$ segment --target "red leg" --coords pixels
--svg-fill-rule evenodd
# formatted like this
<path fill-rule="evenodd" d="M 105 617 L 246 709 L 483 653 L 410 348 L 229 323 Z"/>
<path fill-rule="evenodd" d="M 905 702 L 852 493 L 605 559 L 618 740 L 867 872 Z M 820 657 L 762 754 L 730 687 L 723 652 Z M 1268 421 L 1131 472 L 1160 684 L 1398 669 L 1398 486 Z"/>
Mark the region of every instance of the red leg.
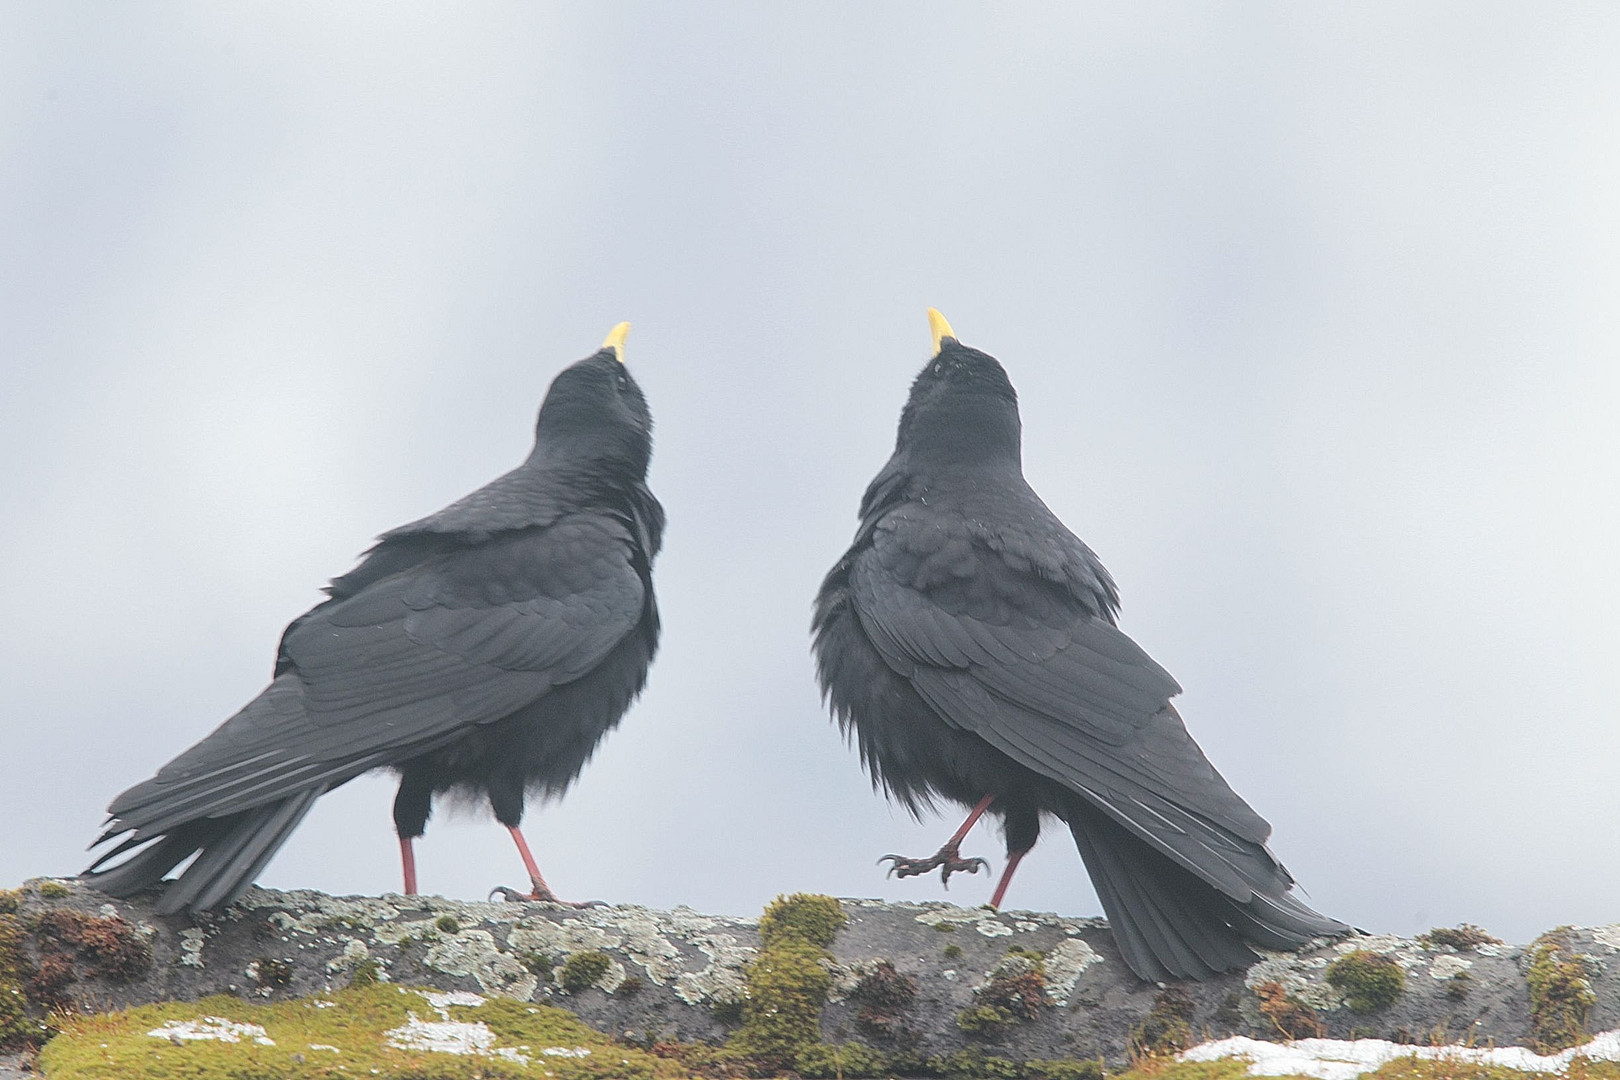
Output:
<path fill-rule="evenodd" d="M 556 901 L 556 897 L 543 878 L 521 831 L 515 826 L 508 826 L 509 830 L 518 848 L 520 855 L 531 880 L 532 894 L 528 899 Z"/>
<path fill-rule="evenodd" d="M 878 861 L 893 860 L 889 873 L 903 878 L 923 874 L 937 867 L 941 869 L 941 881 L 948 887 L 949 876 L 955 872 L 977 873 L 980 867 L 989 868 L 984 859 L 977 858 L 961 859 L 959 851 L 959 845 L 977 821 L 993 802 L 996 796 L 990 793 L 982 798 L 959 828 L 933 856 L 925 859 L 914 859 L 896 855 L 887 855 Z"/>
<path fill-rule="evenodd" d="M 404 895 L 417 895 L 416 872 L 412 838 L 399 837 L 402 862 L 404 883 Z"/>
<path fill-rule="evenodd" d="M 992 794 L 983 797 L 970 813 L 961 826 L 946 843 L 946 847 L 955 847 L 959 845 L 977 821 L 988 808 L 996 797 Z"/>
<path fill-rule="evenodd" d="M 1015 871 L 1021 860 L 1027 853 L 1029 849 L 1025 849 L 1009 853 L 1008 862 L 989 903 L 991 907 L 999 909 L 1006 891 Z"/>

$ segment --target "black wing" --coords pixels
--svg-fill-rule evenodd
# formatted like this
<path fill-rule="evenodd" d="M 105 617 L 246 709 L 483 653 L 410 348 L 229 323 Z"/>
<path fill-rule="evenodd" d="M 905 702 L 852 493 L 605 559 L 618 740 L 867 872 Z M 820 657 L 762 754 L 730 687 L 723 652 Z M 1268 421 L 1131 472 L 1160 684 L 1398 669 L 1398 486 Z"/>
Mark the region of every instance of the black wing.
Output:
<path fill-rule="evenodd" d="M 1264 846 L 1271 827 L 1230 788 L 1193 741 L 1169 701 L 1180 689 L 1169 675 L 1106 617 L 1109 608 L 1091 588 L 1097 569 L 1073 562 L 1084 547 L 1054 518 L 1038 514 L 1020 527 L 1001 527 L 913 511 L 884 517 L 850 567 L 851 598 L 862 627 L 891 669 L 907 679 L 946 722 L 975 734 L 1019 763 L 1081 795 L 1163 853 L 1239 902 L 1291 882 Z"/>
<path fill-rule="evenodd" d="M 447 546 L 321 605 L 294 622 L 283 639 L 278 673 L 270 687 L 220 728 L 113 803 L 106 837 L 134 829 L 139 840 L 201 816 L 218 817 L 333 784 L 448 742 L 472 726 L 498 720 L 590 670 L 637 627 L 649 602 L 648 588 L 636 566 L 636 538 L 623 519 L 610 514 L 575 514 L 543 526 L 494 535 L 480 543 Z"/>

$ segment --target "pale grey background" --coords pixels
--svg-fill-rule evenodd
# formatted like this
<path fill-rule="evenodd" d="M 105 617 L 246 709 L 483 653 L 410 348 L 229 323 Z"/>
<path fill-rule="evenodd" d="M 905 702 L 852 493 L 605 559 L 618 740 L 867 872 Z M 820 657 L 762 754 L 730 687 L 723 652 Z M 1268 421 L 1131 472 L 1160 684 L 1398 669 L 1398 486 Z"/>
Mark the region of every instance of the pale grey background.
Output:
<path fill-rule="evenodd" d="M 1620 423 L 1620 17 L 1612 5 L 756 5 L 11 5 L 0 18 L 0 589 L 1 883 L 78 870 L 105 803 L 226 717 L 266 681 L 278 632 L 382 530 L 435 509 L 521 460 L 546 383 L 622 318 L 635 322 L 628 355 L 658 421 L 652 481 L 672 520 L 657 578 L 667 631 L 649 688 L 561 806 L 531 807 L 527 825 L 546 872 L 562 894 L 748 914 L 781 890 L 937 898 L 938 882 L 885 882 L 876 855 L 933 851 L 957 813 L 915 825 L 877 799 L 820 708 L 806 642 L 810 597 L 851 534 L 859 491 L 887 456 L 907 384 L 929 353 L 924 307 L 942 307 L 965 341 L 1002 357 L 1022 393 L 1029 478 L 1118 576 L 1129 630 L 1188 687 L 1182 711 L 1211 757 L 1276 828 L 1275 845 L 1322 909 L 1371 929 L 1407 932 L 1468 919 L 1519 941 L 1554 923 L 1620 921 L 1620 731 L 1612 687 L 1620 636 Z M 372 893 L 398 887 L 388 781 L 374 778 L 327 797 L 263 876 L 265 884 Z M 522 877 L 508 839 L 493 823 L 438 818 L 419 849 L 424 888 L 467 898 Z M 1085 914 L 1097 908 L 1067 836 L 1050 832 L 1013 887 L 1014 905 Z M 966 849 L 1000 861 L 1000 837 L 977 832 Z M 982 876 L 948 893 L 977 904 L 991 889 Z"/>

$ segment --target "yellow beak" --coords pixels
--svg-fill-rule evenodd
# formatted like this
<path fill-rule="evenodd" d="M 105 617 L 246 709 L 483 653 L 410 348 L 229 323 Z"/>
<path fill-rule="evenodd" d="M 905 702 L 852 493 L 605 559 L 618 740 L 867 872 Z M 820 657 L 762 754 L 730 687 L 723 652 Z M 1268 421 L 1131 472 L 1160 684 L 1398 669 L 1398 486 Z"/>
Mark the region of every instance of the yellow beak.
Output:
<path fill-rule="evenodd" d="M 927 313 L 933 340 L 935 356 L 940 352 L 943 340 L 947 338 L 955 340 L 956 336 L 951 326 L 941 312 L 934 308 L 929 308 Z"/>
<path fill-rule="evenodd" d="M 616 357 L 622 365 L 624 361 L 624 344 L 630 329 L 630 322 L 621 322 L 612 329 L 603 342 L 601 348 L 613 348 Z"/>

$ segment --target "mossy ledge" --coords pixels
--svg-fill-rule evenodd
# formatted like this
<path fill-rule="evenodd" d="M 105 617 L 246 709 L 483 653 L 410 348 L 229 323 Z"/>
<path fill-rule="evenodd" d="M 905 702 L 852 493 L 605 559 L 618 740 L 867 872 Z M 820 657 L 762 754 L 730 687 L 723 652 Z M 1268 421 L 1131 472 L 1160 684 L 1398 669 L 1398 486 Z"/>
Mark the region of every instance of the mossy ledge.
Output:
<path fill-rule="evenodd" d="M 1276 1041 L 1291 1034 L 1546 1048 L 1620 1027 L 1620 927 L 1564 928 L 1528 946 L 1505 945 L 1474 929 L 1419 940 L 1374 935 L 1323 943 L 1300 954 L 1267 954 L 1250 969 L 1206 982 L 1148 986 L 1129 976 L 1101 920 L 947 905 L 804 896 L 783 897 L 757 919 L 622 906 L 581 910 L 534 903 L 464 903 L 432 897 L 345 897 L 254 889 L 228 911 L 202 919 L 156 916 L 149 896 L 113 901 L 69 880 L 29 882 L 0 896 L 0 1053 L 46 1043 L 54 1027 L 70 1031 L 119 1009 L 170 1005 L 198 1020 L 198 1000 L 219 995 L 249 1005 L 279 1005 L 325 999 L 344 1009 L 345 993 L 394 993 L 402 987 L 477 995 L 493 1006 L 567 1010 L 607 1044 L 637 1051 L 649 1075 L 752 1075 L 790 1071 L 801 1076 L 1097 1076 L 1108 1069 L 1170 1070 L 1186 1080 L 1214 1080 L 1230 1063 L 1176 1061 L 1178 1047 L 1236 1035 Z M 1332 965 L 1359 950 L 1381 971 L 1399 969 L 1406 989 L 1376 1011 L 1358 1014 L 1326 976 Z M 503 1057 L 445 1064 L 498 1076 L 517 1067 Z M 976 1008 L 997 1010 L 994 1024 L 971 1032 L 961 1019 Z M 1571 1073 L 1599 1068 L 1579 1058 Z M 516 1049 L 500 1035 L 490 1046 Z"/>
<path fill-rule="evenodd" d="M 1560 927 L 1541 935 L 1531 946 L 1528 953 L 1526 977 L 1530 989 L 1532 1029 L 1530 1045 L 1544 1052 L 1554 1052 L 1575 1046 L 1587 1040 L 1587 1022 L 1598 999 L 1588 975 L 1587 966 L 1572 944 L 1573 927 Z"/>

